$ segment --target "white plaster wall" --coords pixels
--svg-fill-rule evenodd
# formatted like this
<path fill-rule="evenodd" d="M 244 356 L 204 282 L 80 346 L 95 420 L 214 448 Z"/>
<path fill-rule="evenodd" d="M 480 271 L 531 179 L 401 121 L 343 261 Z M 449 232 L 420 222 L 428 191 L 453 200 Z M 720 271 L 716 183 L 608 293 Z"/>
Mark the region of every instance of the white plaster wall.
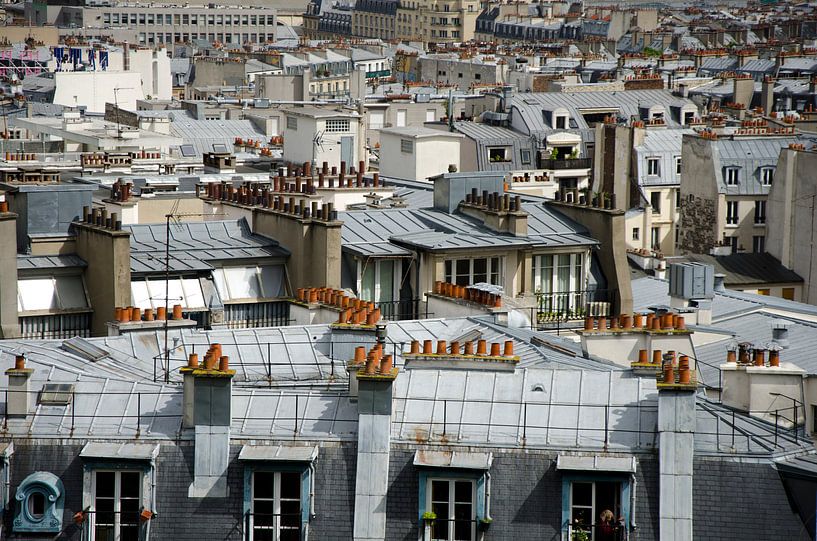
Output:
<path fill-rule="evenodd" d="M 116 103 L 123 109 L 136 111 L 136 101 L 144 99 L 140 74 L 132 71 L 127 72 L 97 71 L 95 72 L 58 72 L 54 74 L 55 82 L 55 93 L 53 103 L 68 106 L 86 106 L 88 112 L 99 113 L 105 113 L 105 103 Z M 114 89 L 118 89 L 115 96 Z"/>

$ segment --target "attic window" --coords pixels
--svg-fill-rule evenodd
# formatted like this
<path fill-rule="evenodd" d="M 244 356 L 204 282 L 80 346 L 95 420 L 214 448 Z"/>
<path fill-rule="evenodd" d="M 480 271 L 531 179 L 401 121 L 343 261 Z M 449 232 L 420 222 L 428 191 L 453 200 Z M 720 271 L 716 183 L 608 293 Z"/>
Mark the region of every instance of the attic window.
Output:
<path fill-rule="evenodd" d="M 509 161 L 507 149 L 503 147 L 488 148 L 490 162 L 505 162 Z"/>
<path fill-rule="evenodd" d="M 74 384 L 52 384 L 48 383 L 43 385 L 43 387 L 39 397 L 39 405 L 67 406 L 71 402 L 74 391 Z"/>
<path fill-rule="evenodd" d="M 555 126 L 553 126 L 557 129 L 566 129 L 567 127 L 568 117 L 564 115 L 560 115 L 555 117 Z"/>

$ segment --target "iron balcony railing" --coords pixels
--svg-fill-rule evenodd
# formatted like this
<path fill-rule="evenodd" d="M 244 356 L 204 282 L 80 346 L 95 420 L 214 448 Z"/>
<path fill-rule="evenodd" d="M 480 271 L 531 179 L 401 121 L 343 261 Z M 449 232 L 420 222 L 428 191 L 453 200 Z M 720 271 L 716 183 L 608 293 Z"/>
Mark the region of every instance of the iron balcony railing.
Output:
<path fill-rule="evenodd" d="M 539 168 L 543 169 L 554 170 L 583 169 L 589 169 L 591 166 L 591 160 L 588 158 L 577 158 L 575 159 L 546 159 L 540 160 Z"/>
<path fill-rule="evenodd" d="M 536 328 L 547 327 L 552 324 L 582 319 L 587 316 L 609 316 L 613 311 L 614 294 L 613 290 L 596 289 L 592 290 L 565 291 L 561 292 L 536 292 L 537 304 L 531 308 L 531 323 Z"/>
<path fill-rule="evenodd" d="M 612 531 L 604 532 L 601 524 L 594 524 L 586 525 L 578 523 L 568 524 L 564 530 L 562 539 L 566 541 L 593 541 L 597 540 L 612 541 L 629 541 L 629 533 L 626 527 L 621 523 L 613 525 Z"/>
<path fill-rule="evenodd" d="M 389 321 L 396 321 L 416 319 L 427 319 L 429 316 L 427 300 L 419 299 L 404 299 L 396 301 L 383 301 L 375 303 L 376 307 L 380 308 L 382 318 Z"/>
<path fill-rule="evenodd" d="M 301 513 L 261 513 L 247 512 L 245 515 L 245 531 L 252 534 L 245 536 L 245 539 L 277 539 L 281 541 L 296 541 L 302 539 L 302 532 Z"/>

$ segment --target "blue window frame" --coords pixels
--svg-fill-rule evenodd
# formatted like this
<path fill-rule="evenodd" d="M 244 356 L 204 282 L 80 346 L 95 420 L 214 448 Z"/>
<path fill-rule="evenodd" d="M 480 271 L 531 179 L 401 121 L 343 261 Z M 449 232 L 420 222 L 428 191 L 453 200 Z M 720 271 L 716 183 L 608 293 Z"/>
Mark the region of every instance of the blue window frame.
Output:
<path fill-rule="evenodd" d="M 466 539 L 477 540 L 479 530 L 490 524 L 486 487 L 490 482 L 489 474 L 485 471 L 442 468 L 420 469 L 419 478 L 419 488 L 418 521 L 421 529 L 426 529 L 432 541 L 444 540 L 449 541 Z"/>
<path fill-rule="evenodd" d="M 15 497 L 17 505 L 13 526 L 15 532 L 50 533 L 61 532 L 64 506 L 64 488 L 60 479 L 55 475 L 49 472 L 37 472 L 31 474 L 22 481 L 16 490 Z"/>
<path fill-rule="evenodd" d="M 564 538 L 571 539 L 574 532 L 583 531 L 588 533 L 590 541 L 598 539 L 597 529 L 601 513 L 606 510 L 611 510 L 617 522 L 620 517 L 621 532 L 616 539 L 627 539 L 627 526 L 630 522 L 631 505 L 630 476 L 625 474 L 611 474 L 578 473 L 562 475 L 562 527 Z"/>
<path fill-rule="evenodd" d="M 245 541 L 253 541 L 270 539 L 276 541 L 295 541 L 306 538 L 310 518 L 314 515 L 312 500 L 314 476 L 312 464 L 307 462 L 279 462 L 254 462 L 246 464 L 244 470 L 244 483 L 243 508 Z"/>

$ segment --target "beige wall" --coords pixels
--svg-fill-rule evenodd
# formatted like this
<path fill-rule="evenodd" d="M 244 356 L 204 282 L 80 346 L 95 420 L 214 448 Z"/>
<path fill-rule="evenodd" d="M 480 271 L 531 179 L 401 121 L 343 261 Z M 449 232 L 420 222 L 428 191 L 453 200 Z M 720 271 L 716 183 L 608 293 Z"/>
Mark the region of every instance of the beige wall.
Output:
<path fill-rule="evenodd" d="M 0 278 L 0 317 L 0 338 L 6 339 L 15 337 L 19 335 L 19 330 L 17 314 L 17 261 L 16 228 L 17 214 L 10 213 L 0 213 Z"/>
<path fill-rule="evenodd" d="M 130 232 L 118 231 L 76 223 L 76 254 L 88 263 L 84 273 L 85 283 L 89 285 L 89 300 L 93 310 L 92 323 L 92 333 L 97 336 L 107 335 L 107 322 L 113 319 L 114 307 L 131 305 Z"/>

